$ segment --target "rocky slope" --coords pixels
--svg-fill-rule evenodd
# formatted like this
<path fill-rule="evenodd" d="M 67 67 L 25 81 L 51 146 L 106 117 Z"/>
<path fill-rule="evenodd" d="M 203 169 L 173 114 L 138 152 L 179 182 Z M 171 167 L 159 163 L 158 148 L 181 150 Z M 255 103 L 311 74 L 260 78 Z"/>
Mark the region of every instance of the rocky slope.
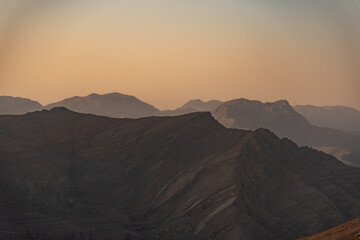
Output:
<path fill-rule="evenodd" d="M 299 105 L 294 107 L 294 109 L 301 114 L 314 125 L 323 127 L 327 127 L 337 129 L 346 132 L 360 135 L 360 111 L 356 109 L 348 107 L 340 106 L 324 107 L 320 107 L 309 105 Z"/>
<path fill-rule="evenodd" d="M 360 218 L 357 218 L 357 219 L 333 228 L 324 232 L 308 237 L 301 239 L 302 240 L 359 240 L 360 238 Z"/>
<path fill-rule="evenodd" d="M 196 112 L 202 112 L 211 111 L 215 109 L 220 106 L 222 102 L 217 100 L 213 100 L 206 102 L 201 101 L 203 100 L 197 99 L 195 100 L 191 100 L 186 103 L 181 107 L 174 110 L 172 110 L 162 111 L 161 115 L 166 116 L 175 116 Z"/>
<path fill-rule="evenodd" d="M 6 115 L 10 114 L 13 115 L 24 114 L 28 112 L 32 112 L 40 110 L 43 108 L 41 104 L 35 101 L 33 101 L 29 99 L 17 97 L 5 96 L 0 96 L 0 115 Z"/>
<path fill-rule="evenodd" d="M 346 166 L 330 156 L 306 147 L 299 147 L 287 139 L 280 139 L 267 130 L 246 131 L 224 128 L 207 113 L 195 113 L 177 117 L 155 117 L 139 119 L 116 119 L 76 113 L 63 108 L 56 108 L 50 111 L 30 113 L 22 116 L 0 116 L 0 239 L 194 239 L 268 239 L 281 240 L 294 239 L 320 232 L 360 216 L 360 170 Z"/>
<path fill-rule="evenodd" d="M 81 113 L 90 113 L 102 116 L 114 117 L 119 118 L 136 118 L 148 116 L 152 116 L 159 115 L 160 111 L 151 105 L 141 101 L 135 97 L 118 93 L 111 93 L 102 95 L 94 94 L 84 97 L 75 97 L 71 98 L 55 103 L 46 106 L 45 108 L 49 110 L 55 107 L 65 107 L 73 111 Z"/>
<path fill-rule="evenodd" d="M 262 127 L 269 129 L 279 136 L 288 138 L 301 145 L 317 147 L 322 150 L 327 149 L 341 160 L 351 165 L 360 166 L 360 136 L 348 134 L 334 129 L 319 127 L 312 125 L 300 114 L 294 110 L 286 100 L 283 100 L 272 103 L 263 103 L 259 101 L 253 101 L 245 99 L 239 99 L 224 103 L 212 112 L 214 117 L 225 126 L 231 128 L 249 129 L 252 130 Z M 348 153 L 342 156 L 341 153 Z M 335 149 L 339 150 L 334 152 Z"/>

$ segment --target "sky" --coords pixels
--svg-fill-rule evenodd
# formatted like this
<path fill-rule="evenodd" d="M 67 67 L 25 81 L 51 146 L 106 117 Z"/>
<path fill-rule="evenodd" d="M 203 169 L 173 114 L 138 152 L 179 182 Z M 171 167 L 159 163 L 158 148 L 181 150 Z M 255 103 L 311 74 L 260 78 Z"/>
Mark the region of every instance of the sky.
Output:
<path fill-rule="evenodd" d="M 74 96 L 83 96 L 93 93 L 117 92 L 132 95 L 161 109 L 173 109 L 192 99 L 216 99 L 224 101 L 239 98 L 244 98 L 271 101 L 286 99 L 292 104 L 343 105 L 360 108 L 360 0 L 339 1 L 335 0 L 183 0 L 121 0 L 0 0 L 0 95 L 20 96 L 37 100 L 43 105 Z"/>

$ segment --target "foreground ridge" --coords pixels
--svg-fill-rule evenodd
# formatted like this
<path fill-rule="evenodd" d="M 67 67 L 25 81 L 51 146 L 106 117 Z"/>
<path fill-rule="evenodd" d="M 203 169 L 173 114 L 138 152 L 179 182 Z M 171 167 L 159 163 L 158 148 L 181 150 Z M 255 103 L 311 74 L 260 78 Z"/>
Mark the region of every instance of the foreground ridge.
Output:
<path fill-rule="evenodd" d="M 35 112 L 20 116 L 0 116 L 0 239 L 178 239 L 294 239 L 320 232 L 360 216 L 360 178 L 359 169 L 346 166 L 330 156 L 306 147 L 299 147 L 290 140 L 280 139 L 269 130 L 261 129 L 254 131 L 227 129 L 217 122 L 208 112 L 188 114 L 176 117 L 153 117 L 137 119 L 116 119 L 72 112 L 61 107 L 48 111 Z"/>

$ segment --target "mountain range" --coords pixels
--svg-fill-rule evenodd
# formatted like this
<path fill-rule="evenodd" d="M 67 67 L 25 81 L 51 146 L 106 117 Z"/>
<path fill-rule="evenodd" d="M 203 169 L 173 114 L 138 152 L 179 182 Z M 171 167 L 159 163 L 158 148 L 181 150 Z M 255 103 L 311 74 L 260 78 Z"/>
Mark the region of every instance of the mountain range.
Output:
<path fill-rule="evenodd" d="M 0 96 L 0 115 L 15 115 L 24 114 L 28 112 L 32 112 L 41 110 L 44 107 L 39 103 L 25 98 L 6 96 Z"/>
<path fill-rule="evenodd" d="M 94 94 L 84 97 L 75 97 L 66 99 L 62 101 L 50 104 L 44 107 L 47 109 L 51 109 L 55 107 L 65 107 L 73 111 L 84 113 L 91 113 L 96 115 L 112 117 L 121 118 L 137 118 L 147 116 L 152 116 L 159 115 L 160 111 L 156 108 L 151 105 L 139 100 L 135 97 L 118 93 L 111 93 L 102 95 Z"/>
<path fill-rule="evenodd" d="M 295 239 L 312 235 L 351 220 L 360 216 L 360 169 L 346 166 L 331 156 L 307 147 L 299 147 L 289 139 L 281 139 L 268 130 L 261 128 L 255 131 L 225 128 L 214 119 L 210 113 L 195 113 L 174 117 L 153 117 L 137 119 L 117 119 L 73 112 L 64 108 L 55 108 L 17 116 L 0 116 L 0 238 L 5 240 L 32 239 L 190 239 L 250 240 L 254 239 L 281 240 Z"/>
<path fill-rule="evenodd" d="M 315 126 L 310 124 L 302 115 L 295 111 L 291 105 L 285 100 L 269 103 L 244 99 L 238 99 L 226 102 L 212 112 L 213 116 L 222 124 L 226 127 L 231 128 L 247 129 L 252 130 L 262 127 L 266 128 L 272 131 L 280 137 L 285 137 L 294 141 L 299 145 L 315 147 L 334 156 L 350 165 L 356 166 L 360 166 L 360 136 L 348 134 L 334 129 Z"/>
<path fill-rule="evenodd" d="M 360 111 L 356 109 L 348 107 L 340 106 L 321 107 L 309 105 L 298 105 L 293 108 L 301 114 L 308 120 L 309 120 L 311 124 L 324 127 L 334 128 L 346 132 L 360 135 Z"/>
<path fill-rule="evenodd" d="M 349 133 L 351 128 L 353 133 L 357 131 L 356 123 L 358 123 L 357 112 L 348 108 L 343 107 L 323 108 L 297 106 L 295 109 L 285 100 L 279 101 L 272 103 L 263 103 L 259 101 L 253 101 L 245 99 L 240 99 L 224 102 L 213 100 L 208 102 L 204 102 L 198 99 L 189 101 L 181 107 L 174 110 L 161 111 L 153 106 L 142 101 L 135 97 L 117 93 L 112 93 L 103 95 L 94 94 L 84 97 L 74 97 L 42 107 L 49 110 L 55 107 L 65 107 L 73 111 L 83 113 L 91 113 L 96 115 L 119 118 L 138 118 L 152 116 L 176 116 L 194 112 L 211 111 L 217 120 L 227 127 L 254 130 L 261 127 L 268 128 L 280 137 L 286 137 L 301 145 L 311 146 L 334 156 L 347 164 L 355 166 L 360 166 L 360 135 L 347 133 L 334 129 L 337 128 L 343 129 L 346 124 Z M 9 100 L 12 101 L 17 98 L 3 97 L 0 101 L 0 105 L 6 106 L 14 112 L 20 114 L 41 109 L 41 105 L 35 102 L 29 105 L 30 100 L 24 99 L 17 100 L 17 105 L 8 105 Z M 317 126 L 330 125 L 336 127 L 333 129 Z M 321 116 L 316 118 L 319 121 L 314 121 L 312 115 Z M 301 114 L 302 112 L 311 120 L 310 122 Z M 9 114 L 8 110 L 5 114 Z M 328 119 L 327 123 L 324 119 Z"/>
<path fill-rule="evenodd" d="M 217 100 L 213 100 L 206 102 L 201 101 L 203 100 L 197 99 L 195 100 L 191 100 L 184 104 L 183 106 L 173 110 L 162 111 L 161 115 L 168 116 L 175 116 L 196 112 L 209 112 L 215 109 L 220 106 L 223 102 Z"/>

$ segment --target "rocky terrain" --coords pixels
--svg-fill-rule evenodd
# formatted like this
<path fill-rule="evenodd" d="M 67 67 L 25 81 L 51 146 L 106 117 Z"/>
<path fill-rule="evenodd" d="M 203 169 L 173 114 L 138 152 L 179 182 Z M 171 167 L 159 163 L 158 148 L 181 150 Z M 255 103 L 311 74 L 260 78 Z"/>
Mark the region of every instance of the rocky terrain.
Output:
<path fill-rule="evenodd" d="M 360 166 L 360 136 L 345 133 L 338 130 L 311 125 L 307 119 L 293 109 L 291 105 L 285 100 L 269 103 L 263 103 L 259 101 L 255 101 L 244 99 L 238 99 L 224 103 L 212 112 L 213 116 L 226 127 L 231 128 L 236 128 L 253 130 L 262 127 L 269 129 L 279 136 L 288 138 L 294 141 L 299 145 L 316 147 L 323 150 L 328 149 L 331 154 L 338 157 L 338 159 L 350 165 L 356 166 Z"/>
<path fill-rule="evenodd" d="M 100 95 L 98 94 L 92 94 L 88 96 L 84 97 L 74 97 L 55 103 L 50 104 L 44 107 L 49 110 L 55 107 L 65 107 L 73 111 L 81 113 L 90 113 L 102 116 L 114 117 L 119 118 L 136 118 L 148 116 L 155 116 L 160 114 L 160 111 L 156 108 L 149 104 L 145 103 L 133 96 L 116 93 L 111 93 L 109 94 Z"/>
<path fill-rule="evenodd" d="M 302 240 L 359 240 L 360 238 L 360 218 L 357 218 L 357 219 L 333 228 L 324 232 L 308 237 L 301 239 Z"/>
<path fill-rule="evenodd" d="M 326 127 L 337 129 L 346 132 L 360 135 L 360 111 L 356 109 L 348 107 L 341 106 L 337 106 L 321 107 L 309 105 L 298 105 L 293 108 L 305 117 L 312 124 L 317 126 Z"/>
<path fill-rule="evenodd" d="M 100 239 L 219 239 L 223 240 L 248 239 L 287 240 L 309 236 L 346 222 L 360 216 L 360 170 L 344 165 L 333 157 L 307 147 L 300 147 L 286 139 L 280 139 L 268 130 L 248 131 L 224 128 L 208 113 L 196 113 L 175 117 L 154 117 L 138 119 L 116 119 L 72 112 L 64 108 L 56 108 L 49 111 L 35 112 L 20 116 L 0 116 L 0 239 Z"/>
<path fill-rule="evenodd" d="M 29 99 L 17 97 L 5 96 L 0 96 L 0 115 L 16 115 L 23 114 L 40 110 L 43 108 L 41 104 L 35 101 L 33 101 Z"/>

